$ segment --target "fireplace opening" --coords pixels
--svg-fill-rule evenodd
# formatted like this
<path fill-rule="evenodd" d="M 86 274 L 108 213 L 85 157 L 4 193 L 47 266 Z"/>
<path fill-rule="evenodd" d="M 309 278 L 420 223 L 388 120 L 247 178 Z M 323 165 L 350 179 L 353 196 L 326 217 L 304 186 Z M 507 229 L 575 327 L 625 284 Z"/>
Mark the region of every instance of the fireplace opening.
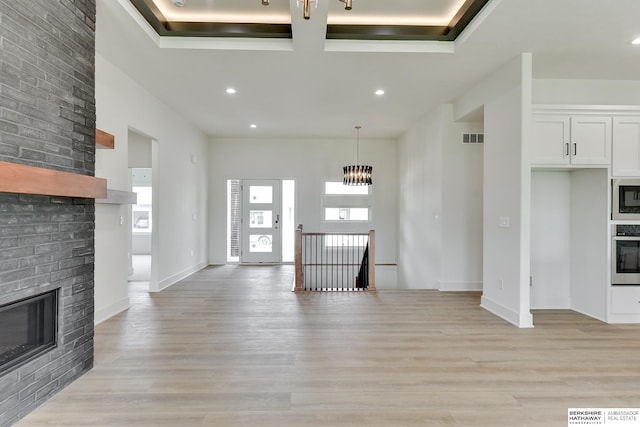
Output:
<path fill-rule="evenodd" d="M 57 308 L 58 290 L 50 292 L 0 306 L 0 375 L 29 361 L 57 346 Z"/>

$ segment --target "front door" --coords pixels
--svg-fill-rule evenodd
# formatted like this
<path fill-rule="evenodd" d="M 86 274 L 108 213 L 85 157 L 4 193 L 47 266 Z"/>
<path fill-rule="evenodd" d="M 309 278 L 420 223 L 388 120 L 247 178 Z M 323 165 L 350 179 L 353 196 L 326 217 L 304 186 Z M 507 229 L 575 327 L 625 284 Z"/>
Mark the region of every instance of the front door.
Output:
<path fill-rule="evenodd" d="M 281 223 L 280 219 L 281 193 L 281 180 L 243 180 L 242 185 L 243 202 L 242 207 L 243 212 L 242 219 L 242 248 L 241 263 L 279 263 L 281 255 Z"/>

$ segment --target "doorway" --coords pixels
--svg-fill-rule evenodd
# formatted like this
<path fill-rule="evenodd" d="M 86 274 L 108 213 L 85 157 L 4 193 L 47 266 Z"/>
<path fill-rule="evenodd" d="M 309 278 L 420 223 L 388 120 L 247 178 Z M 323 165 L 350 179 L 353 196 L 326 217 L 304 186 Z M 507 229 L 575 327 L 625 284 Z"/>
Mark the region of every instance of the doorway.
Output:
<path fill-rule="evenodd" d="M 132 272 L 129 277 L 129 281 L 140 281 L 149 282 L 151 278 L 152 230 L 153 232 L 152 213 L 152 168 L 129 168 L 130 173 L 131 191 L 137 194 L 137 204 L 132 206 L 130 215 L 132 227 L 131 230 L 131 244 Z"/>
<path fill-rule="evenodd" d="M 149 290 L 153 281 L 154 255 L 154 237 L 155 233 L 154 220 L 158 216 L 153 208 L 156 189 L 153 184 L 156 180 L 154 172 L 154 159 L 155 141 L 147 136 L 130 129 L 128 133 L 128 147 L 129 189 L 137 194 L 137 204 L 129 207 L 129 275 L 128 279 L 130 283 L 134 282 L 144 284 Z"/>
<path fill-rule="evenodd" d="M 294 252 L 295 224 L 295 181 L 291 180 L 269 179 L 251 179 L 239 180 L 227 180 L 227 262 L 234 263 L 270 263 L 293 262 Z"/>
<path fill-rule="evenodd" d="M 281 185 L 280 180 L 244 180 L 242 187 L 242 203 L 241 262 L 246 263 L 279 263 L 281 259 Z"/>

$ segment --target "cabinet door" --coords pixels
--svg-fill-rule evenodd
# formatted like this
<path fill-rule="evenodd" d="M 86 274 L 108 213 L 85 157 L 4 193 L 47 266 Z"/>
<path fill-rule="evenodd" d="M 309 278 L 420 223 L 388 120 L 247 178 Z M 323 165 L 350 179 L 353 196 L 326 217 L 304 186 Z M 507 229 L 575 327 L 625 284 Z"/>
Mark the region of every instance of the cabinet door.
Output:
<path fill-rule="evenodd" d="M 570 119 L 568 115 L 534 115 L 533 122 L 533 138 L 531 146 L 531 161 L 532 165 L 568 165 L 570 161 L 569 148 L 570 136 Z"/>
<path fill-rule="evenodd" d="M 611 309 L 612 313 L 621 314 L 640 314 L 640 286 L 613 286 L 611 296 Z"/>
<path fill-rule="evenodd" d="M 612 134 L 611 129 L 612 117 L 604 116 L 571 116 L 571 161 L 572 165 L 598 165 L 609 166 L 611 159 L 611 140 Z"/>
<path fill-rule="evenodd" d="M 636 177 L 640 176 L 640 116 L 631 116 L 625 117 L 613 117 L 612 159 L 612 176 L 629 176 Z"/>

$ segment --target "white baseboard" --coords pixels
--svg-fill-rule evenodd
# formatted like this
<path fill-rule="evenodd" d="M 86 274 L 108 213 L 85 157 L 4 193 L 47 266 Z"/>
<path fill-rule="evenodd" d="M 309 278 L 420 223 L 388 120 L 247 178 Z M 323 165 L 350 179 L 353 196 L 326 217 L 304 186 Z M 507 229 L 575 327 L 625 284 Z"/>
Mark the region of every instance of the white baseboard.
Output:
<path fill-rule="evenodd" d="M 640 323 L 640 315 L 636 314 L 609 314 L 608 321 L 607 323 L 614 324 L 636 324 Z M 597 318 L 599 320 L 606 321 L 601 319 Z M 592 317 L 594 316 L 589 316 Z"/>
<path fill-rule="evenodd" d="M 528 322 L 521 322 L 520 317 L 518 313 L 490 299 L 483 295 L 481 298 L 481 307 L 501 318 L 518 327 L 523 328 L 533 328 L 532 315 L 529 316 L 531 320 Z"/>
<path fill-rule="evenodd" d="M 448 282 L 438 281 L 438 289 L 441 291 L 483 291 L 482 282 Z"/>
<path fill-rule="evenodd" d="M 616 323 L 614 322 L 608 322 L 606 318 L 603 318 L 587 312 L 571 307 L 569 309 L 581 314 L 595 319 L 601 321 L 605 323 Z M 631 322 L 634 323 L 638 323 L 636 322 Z"/>
<path fill-rule="evenodd" d="M 130 302 L 128 296 L 104 308 L 99 309 L 94 312 L 94 324 L 96 325 L 126 310 L 130 307 Z"/>
<path fill-rule="evenodd" d="M 205 262 L 196 265 L 176 274 L 169 277 L 158 282 L 151 282 L 149 288 L 149 292 L 160 292 L 164 290 L 187 277 L 205 268 L 210 264 Z"/>
<path fill-rule="evenodd" d="M 548 305 L 544 305 L 546 306 L 531 306 L 531 310 L 574 310 L 568 305 L 552 305 L 554 306 Z"/>

